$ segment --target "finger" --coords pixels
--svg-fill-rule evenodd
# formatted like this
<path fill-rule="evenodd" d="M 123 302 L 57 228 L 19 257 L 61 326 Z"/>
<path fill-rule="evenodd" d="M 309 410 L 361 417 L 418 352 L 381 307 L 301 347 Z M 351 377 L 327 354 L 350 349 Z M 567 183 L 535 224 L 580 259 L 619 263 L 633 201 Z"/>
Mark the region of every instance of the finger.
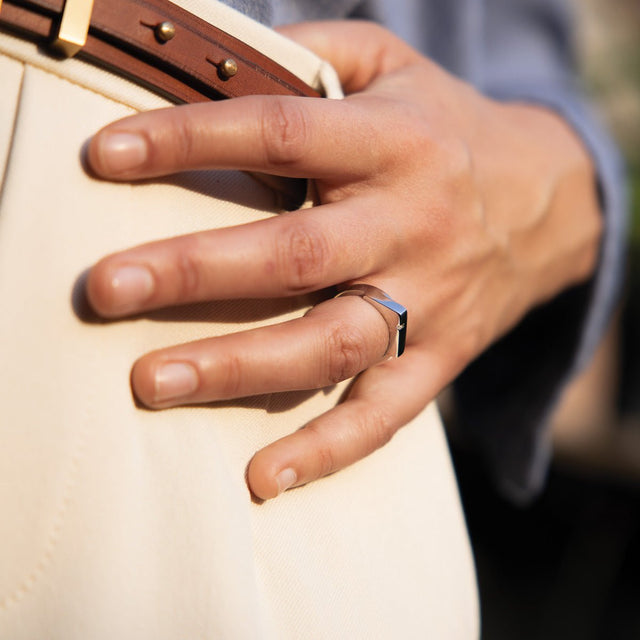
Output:
<path fill-rule="evenodd" d="M 351 199 L 348 208 L 338 203 L 314 208 L 244 225 L 173 238 L 144 245 L 104 258 L 91 269 L 87 281 L 87 295 L 94 309 L 103 317 L 115 317 L 175 305 L 215 299 L 285 297 L 322 289 L 378 270 L 398 242 L 382 230 L 385 222 L 382 216 L 370 216 L 376 205 L 366 199 Z M 370 224 L 363 225 L 361 219 L 370 219 Z"/>
<path fill-rule="evenodd" d="M 360 298 L 339 298 L 326 301 L 313 308 L 305 317 L 288 322 L 161 350 L 144 356 L 133 366 L 132 383 L 136 397 L 148 407 L 157 408 L 214 401 L 283 391 L 322 388 L 352 377 L 381 360 L 389 344 L 389 332 L 386 322 L 375 308 Z"/>
<path fill-rule="evenodd" d="M 387 30 L 371 22 L 350 20 L 342 21 L 308 22 L 277 27 L 279 32 L 312 50 L 320 57 L 330 62 L 337 72 L 346 94 L 361 91 L 370 85 L 375 78 L 424 59 L 412 48 Z"/>
<path fill-rule="evenodd" d="M 415 417 L 437 393 L 439 380 L 437 373 L 429 370 L 429 360 L 413 349 L 398 359 L 388 361 L 368 370 L 357 379 L 346 401 L 313 421 L 300 430 L 273 443 L 255 454 L 248 467 L 248 482 L 253 494 L 262 499 L 274 498 L 288 488 L 302 485 L 339 470 L 365 457 L 388 442 L 398 429 Z"/>
<path fill-rule="evenodd" d="M 116 180 L 131 180 L 166 175 L 193 169 L 240 169 L 294 177 L 311 177 L 331 180 L 368 175 L 379 160 L 378 153 L 353 154 L 353 149 L 371 148 L 371 140 L 385 138 L 385 128 L 364 112 L 361 104 L 330 100 L 267 96 L 250 96 L 232 100 L 186 105 L 142 113 L 110 124 L 95 135 L 88 145 L 87 158 L 90 166 L 98 176 Z"/>

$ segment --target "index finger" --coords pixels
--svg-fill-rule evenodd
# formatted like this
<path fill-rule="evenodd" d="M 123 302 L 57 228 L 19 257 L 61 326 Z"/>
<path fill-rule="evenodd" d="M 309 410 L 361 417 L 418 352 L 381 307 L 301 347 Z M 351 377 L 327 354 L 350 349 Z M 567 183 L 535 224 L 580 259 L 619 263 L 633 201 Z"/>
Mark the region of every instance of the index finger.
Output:
<path fill-rule="evenodd" d="M 343 101 L 309 98 L 265 96 L 249 96 L 232 100 L 186 105 L 142 113 L 110 124 L 97 133 L 89 144 L 87 157 L 91 167 L 98 176 L 109 179 L 126 180 L 155 177 L 193 169 L 239 169 L 292 177 L 311 177 L 319 179 L 356 179 L 375 171 L 380 152 L 354 153 L 354 149 L 371 149 L 371 139 L 383 136 L 385 129 L 376 125 L 369 112 L 365 115 L 361 101 Z"/>

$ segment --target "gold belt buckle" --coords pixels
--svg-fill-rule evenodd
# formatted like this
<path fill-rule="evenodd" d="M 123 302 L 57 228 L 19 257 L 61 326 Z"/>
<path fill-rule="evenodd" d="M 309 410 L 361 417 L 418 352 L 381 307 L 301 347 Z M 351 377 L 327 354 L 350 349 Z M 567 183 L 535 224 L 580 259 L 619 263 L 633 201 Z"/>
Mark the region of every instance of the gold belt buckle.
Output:
<path fill-rule="evenodd" d="M 61 20 L 57 35 L 53 42 L 53 47 L 67 57 L 73 57 L 86 43 L 93 8 L 94 0 L 66 0 L 64 6 Z"/>

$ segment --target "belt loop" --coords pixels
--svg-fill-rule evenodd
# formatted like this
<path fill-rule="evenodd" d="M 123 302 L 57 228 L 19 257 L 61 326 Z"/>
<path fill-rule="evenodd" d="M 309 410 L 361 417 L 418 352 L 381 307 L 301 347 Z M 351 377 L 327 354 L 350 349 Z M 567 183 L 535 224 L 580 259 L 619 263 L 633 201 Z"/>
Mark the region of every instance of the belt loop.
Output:
<path fill-rule="evenodd" d="M 65 0 L 65 2 L 59 29 L 56 37 L 53 43 L 53 47 L 67 57 L 73 57 L 86 43 L 93 8 L 94 0 Z"/>

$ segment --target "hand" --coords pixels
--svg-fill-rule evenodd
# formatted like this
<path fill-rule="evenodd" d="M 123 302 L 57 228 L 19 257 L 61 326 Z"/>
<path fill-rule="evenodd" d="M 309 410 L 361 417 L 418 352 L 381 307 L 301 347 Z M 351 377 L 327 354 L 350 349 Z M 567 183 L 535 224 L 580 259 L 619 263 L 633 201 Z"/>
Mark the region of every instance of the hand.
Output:
<path fill-rule="evenodd" d="M 107 318 L 202 300 L 293 295 L 359 280 L 380 287 L 409 309 L 407 350 L 401 358 L 380 362 L 389 340 L 388 327 L 375 308 L 358 297 L 331 299 L 316 306 L 303 319 L 161 350 L 142 357 L 132 368 L 134 394 L 148 407 L 158 408 L 295 389 L 322 387 L 359 374 L 346 401 L 299 430 L 257 453 L 249 466 L 248 481 L 256 496 L 266 499 L 348 465 L 383 445 L 488 345 L 516 324 L 529 309 L 593 272 L 601 226 L 589 158 L 569 127 L 557 116 L 539 107 L 493 102 L 451 76 L 387 32 L 371 24 L 348 22 L 298 25 L 284 31 L 334 64 L 349 97 L 342 101 L 296 98 L 255 97 L 151 111 L 111 124 L 94 136 L 87 155 L 94 172 L 106 179 L 126 181 L 200 168 L 241 169 L 316 180 L 321 206 L 238 227 L 210 231 L 148 244 L 104 258 L 90 271 L 87 293 L 94 308 Z"/>

